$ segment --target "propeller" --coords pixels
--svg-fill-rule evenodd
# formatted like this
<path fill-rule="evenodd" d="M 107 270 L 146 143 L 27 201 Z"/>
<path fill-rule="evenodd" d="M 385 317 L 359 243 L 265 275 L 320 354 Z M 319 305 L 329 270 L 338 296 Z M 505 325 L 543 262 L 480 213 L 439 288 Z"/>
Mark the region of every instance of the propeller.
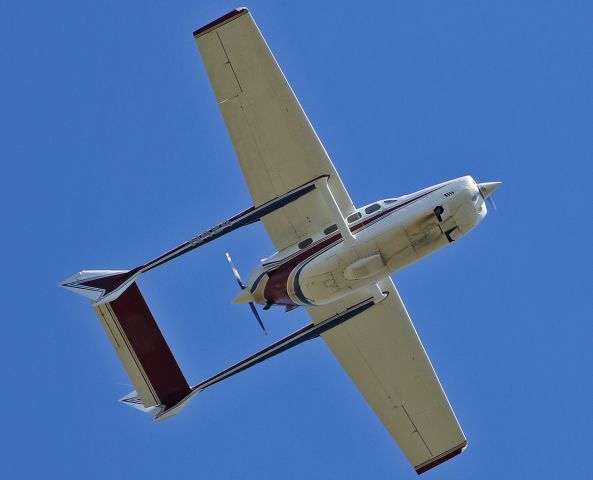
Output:
<path fill-rule="evenodd" d="M 232 260 L 228 252 L 226 256 L 238 284 L 241 290 L 247 289 L 241 278 L 239 273 Z M 254 302 L 249 302 L 250 309 L 256 318 L 259 324 L 265 335 L 268 335 L 268 333 L 255 306 Z"/>

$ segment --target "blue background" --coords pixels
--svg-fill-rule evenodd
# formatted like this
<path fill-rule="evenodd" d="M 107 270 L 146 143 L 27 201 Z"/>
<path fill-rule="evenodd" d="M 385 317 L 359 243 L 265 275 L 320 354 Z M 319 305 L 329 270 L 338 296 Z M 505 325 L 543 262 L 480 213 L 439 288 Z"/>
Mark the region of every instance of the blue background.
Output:
<path fill-rule="evenodd" d="M 320 339 L 310 342 L 199 395 L 180 416 L 155 426 L 148 417 L 115 402 L 132 388 L 88 302 L 56 286 L 61 280 L 84 268 L 131 268 L 251 205 L 250 199 L 191 32 L 237 6 L 233 2 L 196 1 L 4 2 L 0 5 L 0 133 L 2 226 L 1 322 L 2 421 L 0 475 L 4 478 L 416 478 L 412 468 Z M 496 197 L 498 208 L 468 237 L 393 277 L 469 440 L 469 448 L 459 457 L 426 474 L 424 478 L 583 478 L 590 475 L 592 366 L 591 251 L 591 161 L 593 150 L 593 3 L 584 1 L 253 2 L 248 5 L 357 205 L 407 193 L 468 173 L 483 181 L 503 180 Z M 238 291 L 223 253 L 229 250 L 245 279 L 260 259 L 274 252 L 261 225 L 251 226 L 146 275 L 139 283 L 188 380 L 195 383 L 308 322 L 306 311 L 263 313 L 272 336 L 265 339 L 247 307 L 229 304 Z"/>

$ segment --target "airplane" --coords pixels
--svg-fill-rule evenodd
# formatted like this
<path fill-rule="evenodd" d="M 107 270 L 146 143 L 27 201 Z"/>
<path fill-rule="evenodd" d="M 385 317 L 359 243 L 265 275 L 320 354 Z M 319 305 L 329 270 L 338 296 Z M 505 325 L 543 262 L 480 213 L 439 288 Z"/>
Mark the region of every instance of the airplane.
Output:
<path fill-rule="evenodd" d="M 460 239 L 480 223 L 488 212 L 486 204 L 501 182 L 478 183 L 470 176 L 459 177 L 412 193 L 355 208 L 335 168 L 247 8 L 238 8 L 195 31 L 194 36 L 234 147 L 254 205 L 150 261 L 130 270 L 83 270 L 64 281 L 60 286 L 88 297 L 136 389 L 119 400 L 161 420 L 177 414 L 197 394 L 219 382 L 309 340 L 322 337 L 419 475 L 461 453 L 467 446 L 466 439 L 390 275 Z M 245 285 L 227 253 L 228 260 L 241 290 L 234 303 L 248 303 L 263 331 L 264 325 L 255 304 L 292 310 L 304 306 L 313 322 L 198 384 L 190 386 L 181 371 L 136 283 L 138 276 L 236 230 L 260 220 L 278 251 L 261 261 Z"/>

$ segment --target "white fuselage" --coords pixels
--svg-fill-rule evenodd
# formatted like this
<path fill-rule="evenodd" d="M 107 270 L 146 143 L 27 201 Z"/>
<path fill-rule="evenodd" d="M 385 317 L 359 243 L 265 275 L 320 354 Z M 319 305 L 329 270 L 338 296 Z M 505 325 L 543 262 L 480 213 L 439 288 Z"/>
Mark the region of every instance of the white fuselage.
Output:
<path fill-rule="evenodd" d="M 369 288 L 382 279 L 458 239 L 477 225 L 487 213 L 486 205 L 477 185 L 471 176 L 466 176 L 394 199 L 382 200 L 358 209 L 361 216 L 348 224 L 356 239 L 355 243 L 347 246 L 338 231 L 327 235 L 322 232 L 313 236 L 310 245 L 302 249 L 294 246 L 280 252 L 262 261 L 262 265 L 252 275 L 248 286 L 256 302 L 264 304 L 297 305 L 320 305 L 332 302 L 362 288 Z"/>

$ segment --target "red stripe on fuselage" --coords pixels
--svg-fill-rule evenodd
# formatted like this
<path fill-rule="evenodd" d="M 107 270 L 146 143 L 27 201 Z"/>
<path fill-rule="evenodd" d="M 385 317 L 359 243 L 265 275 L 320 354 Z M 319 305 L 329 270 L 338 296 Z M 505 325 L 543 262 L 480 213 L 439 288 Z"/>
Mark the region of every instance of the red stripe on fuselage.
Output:
<path fill-rule="evenodd" d="M 333 243 L 339 243 L 341 240 L 341 234 L 337 234 L 315 244 L 307 250 L 302 251 L 299 255 L 294 256 L 290 259 L 272 271 L 268 272 L 268 280 L 264 289 L 264 297 L 269 301 L 275 304 L 286 305 L 297 305 L 288 293 L 288 280 L 291 273 L 300 263 L 314 256 L 319 252 Z"/>
<path fill-rule="evenodd" d="M 294 299 L 288 294 L 288 282 L 292 272 L 302 263 L 308 263 L 323 250 L 334 243 L 337 245 L 342 241 L 342 236 L 338 233 L 319 241 L 315 243 L 307 249 L 296 253 L 282 260 L 280 264 L 268 272 L 269 279 L 264 288 L 264 298 L 270 303 L 282 305 L 299 305 L 302 303 L 295 303 Z M 368 226 L 398 210 L 426 196 L 443 187 L 445 185 L 393 206 L 365 219 L 358 223 L 349 227 L 352 233 L 359 232 Z"/>

